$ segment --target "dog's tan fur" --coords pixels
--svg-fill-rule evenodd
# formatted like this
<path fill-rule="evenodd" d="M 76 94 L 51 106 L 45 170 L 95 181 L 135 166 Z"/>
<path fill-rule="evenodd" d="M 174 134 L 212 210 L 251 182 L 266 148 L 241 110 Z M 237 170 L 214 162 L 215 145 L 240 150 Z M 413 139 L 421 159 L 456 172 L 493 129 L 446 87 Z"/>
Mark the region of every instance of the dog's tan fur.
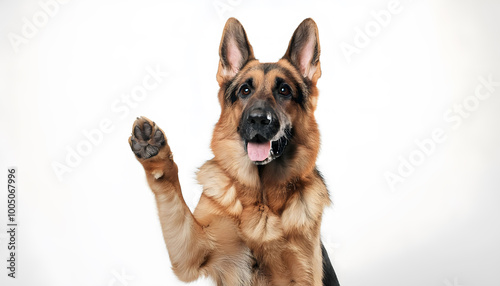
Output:
<path fill-rule="evenodd" d="M 166 140 L 155 156 L 146 159 L 138 158 L 145 170 L 148 183 L 155 196 L 164 237 L 174 272 L 183 281 L 192 281 L 201 276 L 208 276 L 214 279 L 218 285 L 322 285 L 322 259 L 320 245 L 320 228 L 323 209 L 330 203 L 328 192 L 321 177 L 314 167 L 319 148 L 319 132 L 314 116 L 318 94 L 316 83 L 321 74 L 319 59 L 319 42 L 316 24 L 310 19 L 306 19 L 296 30 L 284 57 L 275 64 L 274 68 L 264 71 L 263 64 L 254 58 L 252 48 L 241 25 L 236 19 L 229 19 L 226 25 L 221 42 L 221 59 L 217 75 L 220 90 L 218 95 L 221 106 L 220 118 L 214 129 L 211 147 L 215 157 L 202 165 L 196 177 L 203 188 L 203 193 L 193 214 L 183 200 L 177 173 L 177 168 Z M 245 105 L 240 101 L 228 104 L 226 91 L 229 85 L 241 82 L 252 77 L 257 90 L 255 98 L 266 100 L 284 112 L 294 129 L 293 144 L 288 154 L 260 168 L 249 160 L 240 136 L 236 130 Z M 296 82 L 307 90 L 302 106 L 292 101 L 277 102 L 272 95 L 272 84 L 277 77 Z M 134 131 L 138 128 L 143 129 L 146 122 L 153 126 L 152 135 L 160 128 L 143 116 L 134 123 Z M 247 45 L 247 50 L 239 51 L 234 46 L 242 42 Z M 311 58 L 307 58 L 312 49 L 314 53 Z"/>

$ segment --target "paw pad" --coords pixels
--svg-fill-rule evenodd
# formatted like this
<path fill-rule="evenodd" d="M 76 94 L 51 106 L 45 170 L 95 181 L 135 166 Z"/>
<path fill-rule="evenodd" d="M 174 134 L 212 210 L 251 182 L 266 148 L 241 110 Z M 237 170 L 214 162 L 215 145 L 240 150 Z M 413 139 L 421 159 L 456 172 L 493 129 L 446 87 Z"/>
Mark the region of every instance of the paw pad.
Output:
<path fill-rule="evenodd" d="M 134 123 L 133 132 L 130 141 L 131 148 L 134 153 L 138 158 L 147 159 L 156 156 L 159 152 L 160 149 L 166 142 L 163 132 L 157 127 L 155 123 L 150 121 L 143 117 L 137 119 Z"/>

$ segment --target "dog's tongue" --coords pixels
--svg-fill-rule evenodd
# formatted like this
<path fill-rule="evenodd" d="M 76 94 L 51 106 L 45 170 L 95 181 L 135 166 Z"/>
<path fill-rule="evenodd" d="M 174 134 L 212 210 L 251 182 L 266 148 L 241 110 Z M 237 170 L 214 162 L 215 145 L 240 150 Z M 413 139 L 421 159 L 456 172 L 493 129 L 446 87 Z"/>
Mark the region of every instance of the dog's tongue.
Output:
<path fill-rule="evenodd" d="M 264 161 L 269 156 L 271 147 L 271 143 L 269 140 L 268 142 L 262 143 L 258 143 L 248 142 L 247 147 L 247 151 L 249 158 L 253 161 Z"/>

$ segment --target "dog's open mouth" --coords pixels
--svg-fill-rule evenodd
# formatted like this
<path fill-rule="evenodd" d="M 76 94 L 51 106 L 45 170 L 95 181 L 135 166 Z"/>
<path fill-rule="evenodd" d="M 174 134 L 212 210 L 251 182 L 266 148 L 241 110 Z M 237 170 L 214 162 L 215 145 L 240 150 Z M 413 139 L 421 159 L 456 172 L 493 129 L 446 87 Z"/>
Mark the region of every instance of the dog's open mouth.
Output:
<path fill-rule="evenodd" d="M 288 143 L 288 139 L 284 136 L 274 141 L 268 141 L 260 135 L 256 135 L 252 140 L 244 142 L 249 159 L 257 165 L 264 165 L 281 156 L 283 153 Z"/>

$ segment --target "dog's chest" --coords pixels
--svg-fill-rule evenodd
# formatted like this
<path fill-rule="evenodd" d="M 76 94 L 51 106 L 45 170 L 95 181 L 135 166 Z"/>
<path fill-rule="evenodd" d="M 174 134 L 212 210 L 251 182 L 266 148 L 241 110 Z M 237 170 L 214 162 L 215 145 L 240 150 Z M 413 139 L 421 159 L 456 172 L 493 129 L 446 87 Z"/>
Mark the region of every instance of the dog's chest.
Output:
<path fill-rule="evenodd" d="M 317 186 L 325 188 L 323 184 L 309 185 L 288 195 L 277 197 L 272 195 L 279 193 L 286 194 L 287 189 L 265 188 L 258 190 L 243 189 L 228 178 L 217 168 L 210 168 L 206 165 L 199 170 L 198 178 L 204 189 L 204 193 L 214 205 L 217 210 L 217 214 L 233 218 L 239 227 L 241 236 L 246 242 L 259 244 L 284 239 L 289 234 L 296 234 L 309 231 L 320 218 L 325 203 L 318 202 L 318 196 L 314 193 L 321 193 Z M 262 203 L 266 201 L 271 203 Z"/>
<path fill-rule="evenodd" d="M 248 244 L 260 244 L 275 241 L 284 238 L 284 226 L 281 217 L 276 214 L 265 204 L 258 204 L 254 205 L 245 206 L 242 210 L 239 220 L 239 226 L 242 237 Z"/>
<path fill-rule="evenodd" d="M 201 209 L 209 213 L 225 217 L 233 221 L 235 228 L 227 231 L 237 231 L 239 238 L 248 247 L 255 260 L 250 270 L 254 280 L 272 281 L 271 285 L 288 285 L 292 280 L 300 284 L 301 279 L 310 279 L 306 275 L 312 275 L 320 266 L 321 258 L 318 251 L 313 251 L 313 249 L 319 250 L 319 227 L 324 206 L 329 202 L 326 188 L 321 180 L 312 178 L 307 184 L 303 183 L 283 198 L 272 195 L 280 193 L 285 194 L 287 190 L 276 189 L 252 190 L 242 188 L 220 172 L 202 168 L 198 175 L 199 182 L 203 185 L 203 193 L 207 198 L 203 200 Z M 264 198 L 265 193 L 271 194 Z"/>
<path fill-rule="evenodd" d="M 305 281 L 311 281 L 309 275 L 319 269 L 318 263 L 320 259 L 313 250 L 319 247 L 315 238 L 319 238 L 318 217 L 312 215 L 311 211 L 303 197 L 291 197 L 284 207 L 282 213 L 278 214 L 265 204 L 247 205 L 243 204 L 242 212 L 239 218 L 240 237 L 250 249 L 255 259 L 257 271 L 253 275 L 268 277 L 273 285 L 304 285 Z"/>
<path fill-rule="evenodd" d="M 312 210 L 313 205 L 306 195 L 298 193 L 292 195 L 278 207 L 268 205 L 257 200 L 250 200 L 239 196 L 239 190 L 233 185 L 212 189 L 206 189 L 205 194 L 211 198 L 218 206 L 218 209 L 227 215 L 233 218 L 238 226 L 242 239 L 249 245 L 261 245 L 266 243 L 279 242 L 285 245 L 288 235 L 299 235 L 310 231 L 312 227 L 317 221 L 322 209 Z"/>

